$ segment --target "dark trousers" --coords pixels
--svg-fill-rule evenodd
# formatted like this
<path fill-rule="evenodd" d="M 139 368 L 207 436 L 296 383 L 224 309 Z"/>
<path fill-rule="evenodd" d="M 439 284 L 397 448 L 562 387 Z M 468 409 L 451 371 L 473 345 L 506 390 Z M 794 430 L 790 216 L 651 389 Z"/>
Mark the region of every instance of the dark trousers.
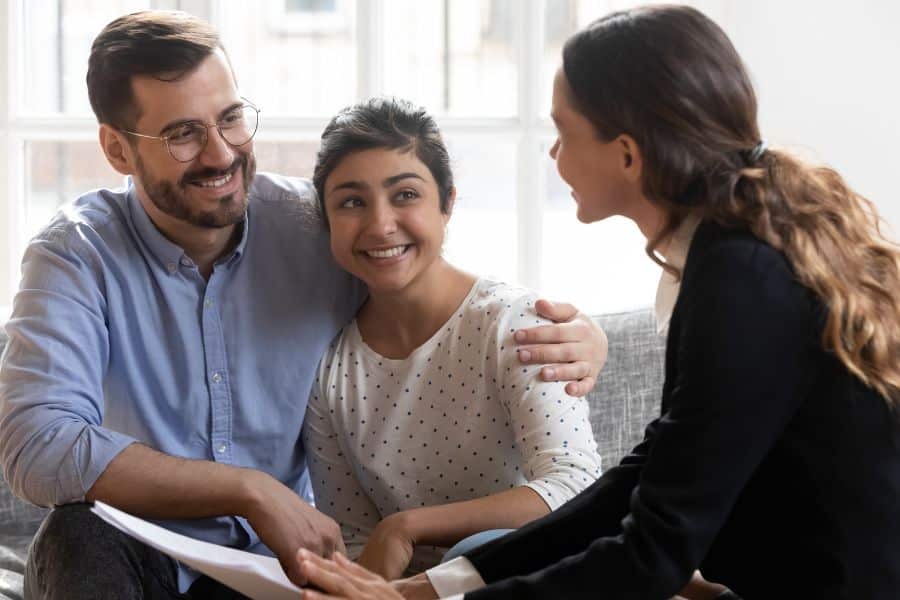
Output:
<path fill-rule="evenodd" d="M 23 594 L 27 600 L 87 599 L 158 600 L 192 600 L 196 599 L 235 600 L 246 597 L 207 577 L 202 577 L 194 583 L 187 594 L 178 593 L 176 564 L 173 559 L 111 526 L 91 512 L 89 504 L 70 504 L 55 509 L 46 517 L 32 543 L 27 560 Z"/>

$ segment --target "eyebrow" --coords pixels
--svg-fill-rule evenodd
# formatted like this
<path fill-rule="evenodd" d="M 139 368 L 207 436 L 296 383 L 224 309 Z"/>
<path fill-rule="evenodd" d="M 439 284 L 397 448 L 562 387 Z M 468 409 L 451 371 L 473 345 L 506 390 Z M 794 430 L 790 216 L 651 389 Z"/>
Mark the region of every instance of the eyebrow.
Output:
<path fill-rule="evenodd" d="M 405 179 L 412 178 L 417 179 L 424 182 L 424 179 L 419 175 L 415 173 L 411 172 L 407 172 L 396 175 L 390 177 L 384 180 L 383 185 L 386 188 L 394 185 L 400 181 Z"/>
<path fill-rule="evenodd" d="M 406 172 L 386 178 L 382 183 L 383 188 L 388 188 L 405 179 L 413 178 L 425 182 L 424 178 L 417 174 L 412 172 Z M 343 189 L 360 190 L 369 188 L 368 184 L 360 181 L 347 181 L 333 187 L 329 192 L 334 192 Z"/>
<path fill-rule="evenodd" d="M 191 123 L 199 123 L 203 124 L 203 121 L 198 119 L 178 119 L 167 124 L 159 130 L 159 135 L 163 135 L 167 131 L 180 126 Z M 228 113 L 244 104 L 243 102 L 237 101 L 220 111 L 216 119 L 217 122 L 221 119 Z"/>

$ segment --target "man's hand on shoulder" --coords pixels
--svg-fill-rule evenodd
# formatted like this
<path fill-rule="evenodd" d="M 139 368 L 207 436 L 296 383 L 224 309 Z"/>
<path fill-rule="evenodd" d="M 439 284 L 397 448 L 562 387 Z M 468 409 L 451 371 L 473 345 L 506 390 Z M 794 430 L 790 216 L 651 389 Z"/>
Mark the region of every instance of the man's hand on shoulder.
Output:
<path fill-rule="evenodd" d="M 515 340 L 519 345 L 518 352 L 520 361 L 525 364 L 544 364 L 541 375 L 545 381 L 568 381 L 566 392 L 572 396 L 584 396 L 592 390 L 608 356 L 608 341 L 606 335 L 595 321 L 570 304 L 551 302 L 543 299 L 536 302 L 535 307 L 539 315 L 556 323 L 515 331 Z"/>
<path fill-rule="evenodd" d="M 345 552 L 339 525 L 334 520 L 320 512 L 307 503 L 292 490 L 267 474 L 260 471 L 248 470 L 246 481 L 246 508 L 242 512 L 261 539 L 277 556 L 288 578 L 299 586 L 307 583 L 297 564 L 296 555 L 299 549 L 305 549 L 319 556 L 330 557 L 336 552 Z"/>

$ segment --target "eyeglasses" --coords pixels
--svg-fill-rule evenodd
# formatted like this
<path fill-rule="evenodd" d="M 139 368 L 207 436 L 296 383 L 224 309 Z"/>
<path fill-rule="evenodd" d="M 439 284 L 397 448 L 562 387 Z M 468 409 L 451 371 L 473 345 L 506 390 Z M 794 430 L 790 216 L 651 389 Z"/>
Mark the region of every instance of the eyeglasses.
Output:
<path fill-rule="evenodd" d="M 260 109 L 245 98 L 241 98 L 247 103 L 233 108 L 211 126 L 199 121 L 190 121 L 177 124 L 162 136 L 149 135 L 127 130 L 119 130 L 124 133 L 139 137 L 165 141 L 169 153 L 177 162 L 189 162 L 195 159 L 204 149 L 208 141 L 208 129 L 215 126 L 221 136 L 229 145 L 237 147 L 248 143 L 257 132 Z"/>

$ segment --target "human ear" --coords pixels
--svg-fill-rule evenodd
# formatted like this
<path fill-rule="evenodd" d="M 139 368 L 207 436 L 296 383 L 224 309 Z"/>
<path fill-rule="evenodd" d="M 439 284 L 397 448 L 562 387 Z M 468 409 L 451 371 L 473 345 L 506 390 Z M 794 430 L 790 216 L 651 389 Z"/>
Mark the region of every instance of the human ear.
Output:
<path fill-rule="evenodd" d="M 449 220 L 455 207 L 456 191 L 455 186 L 450 189 L 447 199 L 444 212 L 444 219 L 445 225 Z"/>
<path fill-rule="evenodd" d="M 107 124 L 101 124 L 99 131 L 99 142 L 108 162 L 116 171 L 124 175 L 130 175 L 134 173 L 133 162 L 131 154 L 131 149 L 123 138 L 123 134 Z"/>
<path fill-rule="evenodd" d="M 642 169 L 642 154 L 638 145 L 632 137 L 626 134 L 622 134 L 615 140 L 621 152 L 622 162 L 622 170 L 626 179 L 631 182 L 636 183 L 641 181 Z"/>

